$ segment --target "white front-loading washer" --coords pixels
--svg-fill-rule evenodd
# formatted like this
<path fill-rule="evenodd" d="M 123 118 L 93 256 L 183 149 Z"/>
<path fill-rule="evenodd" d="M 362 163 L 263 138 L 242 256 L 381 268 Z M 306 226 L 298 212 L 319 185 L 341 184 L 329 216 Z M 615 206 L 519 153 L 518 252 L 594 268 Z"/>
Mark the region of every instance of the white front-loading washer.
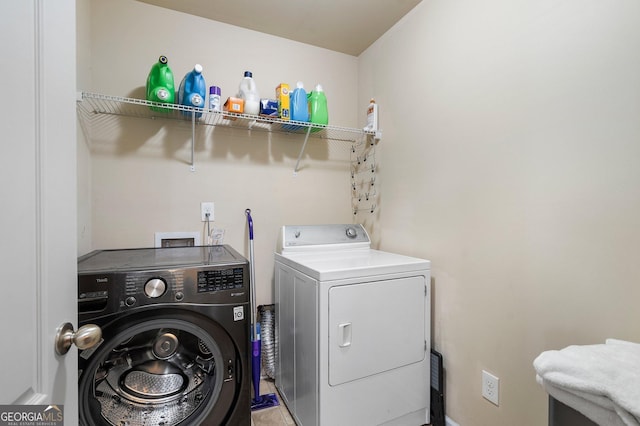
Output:
<path fill-rule="evenodd" d="M 361 225 L 311 225 L 307 226 L 283 226 L 275 256 L 276 333 L 276 386 L 299 426 L 322 426 L 421 425 L 430 423 L 430 261 L 371 249 L 369 236 Z"/>

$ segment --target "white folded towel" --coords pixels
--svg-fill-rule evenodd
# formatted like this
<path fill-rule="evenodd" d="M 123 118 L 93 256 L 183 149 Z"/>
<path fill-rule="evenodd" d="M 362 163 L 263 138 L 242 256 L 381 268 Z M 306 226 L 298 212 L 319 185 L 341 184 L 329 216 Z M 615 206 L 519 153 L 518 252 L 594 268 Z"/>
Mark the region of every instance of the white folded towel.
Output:
<path fill-rule="evenodd" d="M 605 426 L 640 426 L 640 344 L 613 339 L 607 339 L 605 344 L 578 346 L 570 346 L 561 350 L 554 350 L 543 352 L 535 359 L 533 364 L 537 374 L 537 379 L 551 396 L 573 408 L 598 424 Z"/>

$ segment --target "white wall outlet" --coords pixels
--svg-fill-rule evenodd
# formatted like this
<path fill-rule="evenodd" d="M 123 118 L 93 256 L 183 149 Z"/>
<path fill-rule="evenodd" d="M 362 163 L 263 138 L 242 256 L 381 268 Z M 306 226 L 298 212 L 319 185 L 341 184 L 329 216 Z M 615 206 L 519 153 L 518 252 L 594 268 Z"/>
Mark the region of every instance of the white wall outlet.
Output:
<path fill-rule="evenodd" d="M 212 202 L 201 202 L 201 218 L 202 222 L 206 222 L 207 220 L 212 221 L 214 220 L 214 203 Z M 207 214 L 209 214 L 208 220 L 207 218 Z"/>
<path fill-rule="evenodd" d="M 499 378 L 495 376 L 484 370 L 482 370 L 482 396 L 497 406 L 499 405 Z"/>

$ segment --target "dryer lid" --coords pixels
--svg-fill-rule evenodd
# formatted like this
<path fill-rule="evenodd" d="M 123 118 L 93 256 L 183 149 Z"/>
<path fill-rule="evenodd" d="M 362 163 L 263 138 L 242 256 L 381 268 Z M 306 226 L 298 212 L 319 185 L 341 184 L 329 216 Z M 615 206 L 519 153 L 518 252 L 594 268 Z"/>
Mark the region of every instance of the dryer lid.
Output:
<path fill-rule="evenodd" d="M 289 266 L 319 281 L 325 281 L 356 278 L 365 278 L 378 277 L 388 274 L 393 274 L 411 272 L 423 273 L 430 268 L 430 261 L 398 254 L 371 249 L 362 249 L 358 250 L 341 250 L 318 252 L 300 252 L 276 254 L 276 260 Z"/>
<path fill-rule="evenodd" d="M 416 271 L 422 271 L 430 269 L 430 261 L 422 259 L 371 249 L 369 236 L 363 226 L 359 224 L 340 224 L 331 225 L 283 226 L 280 233 L 278 250 L 275 255 L 276 260 L 304 273 L 313 278 L 320 281 L 337 280 Z"/>

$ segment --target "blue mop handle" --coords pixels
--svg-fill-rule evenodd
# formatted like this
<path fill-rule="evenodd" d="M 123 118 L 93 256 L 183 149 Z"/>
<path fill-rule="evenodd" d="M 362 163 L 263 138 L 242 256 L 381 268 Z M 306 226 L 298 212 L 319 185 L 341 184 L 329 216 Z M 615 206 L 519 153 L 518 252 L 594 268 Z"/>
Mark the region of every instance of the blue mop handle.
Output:
<path fill-rule="evenodd" d="M 252 242 L 253 240 L 253 223 L 251 215 L 251 210 L 246 208 L 245 213 L 247 217 L 247 218 L 249 230 L 249 237 Z"/>
<path fill-rule="evenodd" d="M 253 235 L 253 221 L 251 215 L 251 210 L 247 208 L 245 212 L 249 229 L 249 238 L 250 272 L 250 292 L 251 310 L 252 332 L 252 341 L 258 340 L 257 321 L 256 315 L 257 311 L 256 300 L 255 275 L 254 246 Z"/>

